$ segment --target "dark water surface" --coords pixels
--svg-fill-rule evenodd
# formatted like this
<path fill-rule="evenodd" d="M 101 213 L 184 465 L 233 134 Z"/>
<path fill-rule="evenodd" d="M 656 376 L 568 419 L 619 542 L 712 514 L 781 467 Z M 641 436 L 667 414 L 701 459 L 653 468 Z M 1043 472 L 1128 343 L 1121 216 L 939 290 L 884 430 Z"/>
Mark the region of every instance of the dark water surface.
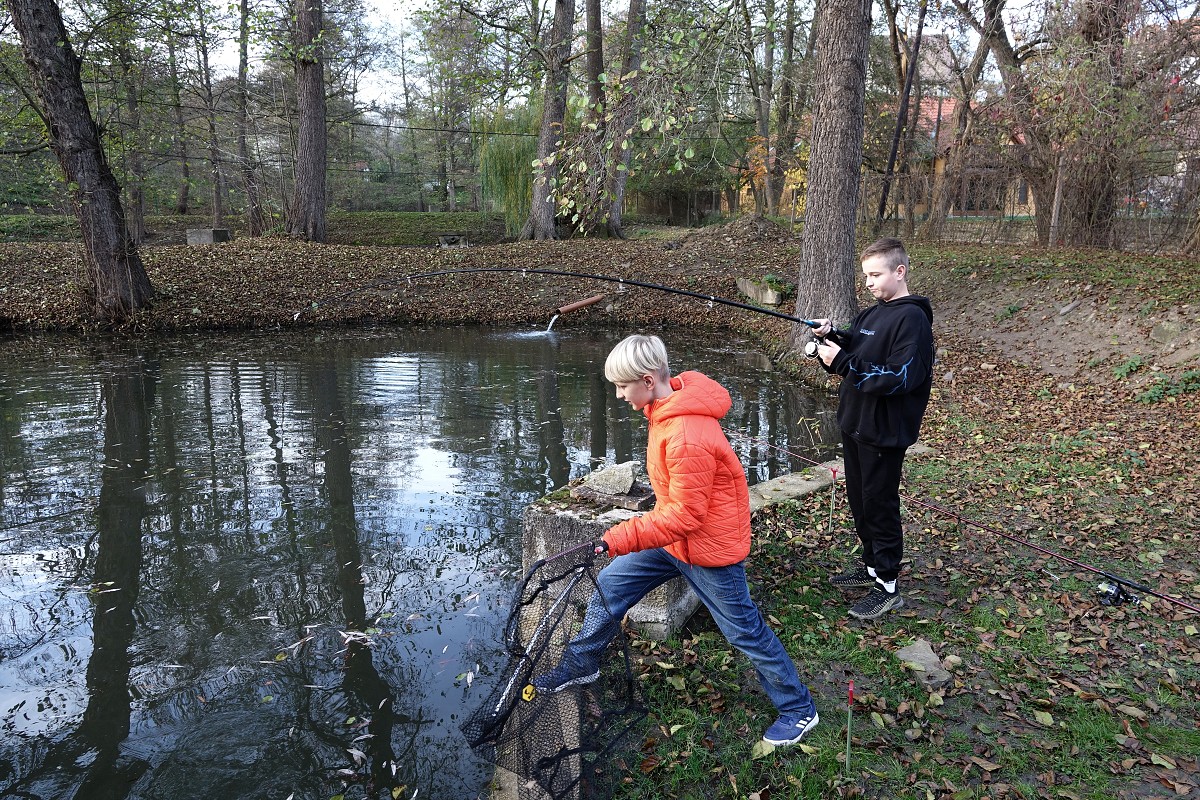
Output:
<path fill-rule="evenodd" d="M 601 374 L 604 357 L 621 335 L 611 331 L 511 332 L 467 327 L 286 332 L 90 343 L 50 337 L 0 342 L 0 795 L 24 798 L 356 798 L 473 798 L 481 793 L 491 773 L 463 745 L 458 722 L 484 696 L 501 658 L 500 631 L 520 568 L 519 519 L 523 505 L 589 470 L 596 459 L 644 458 L 645 420 L 614 399 Z M 788 386 L 750 346 L 725 334 L 665 333 L 676 370 L 700 368 L 730 387 L 736 403 L 725 423 L 754 483 L 831 454 L 832 429 L 825 403 Z"/>

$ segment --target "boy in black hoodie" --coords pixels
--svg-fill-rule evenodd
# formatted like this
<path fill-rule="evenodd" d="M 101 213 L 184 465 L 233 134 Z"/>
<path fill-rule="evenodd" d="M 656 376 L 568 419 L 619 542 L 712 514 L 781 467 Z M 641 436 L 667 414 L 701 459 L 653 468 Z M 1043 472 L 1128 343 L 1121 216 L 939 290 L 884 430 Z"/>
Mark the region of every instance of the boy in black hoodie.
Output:
<path fill-rule="evenodd" d="M 908 257 L 900 240 L 886 237 L 866 247 L 860 258 L 867 288 L 879 302 L 859 313 L 846 330 L 834 330 L 830 319 L 818 319 L 813 334 L 819 338 L 817 353 L 826 370 L 842 376 L 837 417 L 844 446 L 844 472 L 851 511 L 862 546 L 862 565 L 829 579 L 838 588 L 870 587 L 870 593 L 851 608 L 849 614 L 860 619 L 874 619 L 904 604 L 896 584 L 903 552 L 899 487 L 906 448 L 916 441 L 931 391 L 934 354 L 931 304 L 927 298 L 910 294 L 907 285 Z"/>

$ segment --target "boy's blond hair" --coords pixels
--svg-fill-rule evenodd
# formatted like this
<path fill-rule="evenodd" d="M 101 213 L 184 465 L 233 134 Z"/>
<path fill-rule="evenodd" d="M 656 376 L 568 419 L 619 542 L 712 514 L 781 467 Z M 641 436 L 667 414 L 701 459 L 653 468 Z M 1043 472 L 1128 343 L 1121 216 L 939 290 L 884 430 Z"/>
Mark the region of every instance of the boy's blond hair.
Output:
<path fill-rule="evenodd" d="M 617 344 L 607 357 L 604 369 L 606 379 L 614 383 L 630 383 L 638 381 L 645 375 L 649 374 L 663 381 L 669 380 L 670 376 L 666 346 L 658 336 L 650 335 L 631 335 Z"/>

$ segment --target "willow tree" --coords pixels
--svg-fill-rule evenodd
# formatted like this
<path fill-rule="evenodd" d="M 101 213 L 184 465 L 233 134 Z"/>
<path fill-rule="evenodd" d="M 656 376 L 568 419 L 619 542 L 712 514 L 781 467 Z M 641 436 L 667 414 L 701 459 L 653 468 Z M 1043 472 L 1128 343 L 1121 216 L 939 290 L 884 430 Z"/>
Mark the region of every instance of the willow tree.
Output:
<path fill-rule="evenodd" d="M 846 323 L 856 312 L 856 274 L 855 223 L 858 203 L 863 144 L 866 68 L 871 19 L 871 0 L 823 0 L 818 7 L 814 85 L 814 112 L 801 254 L 798 272 L 797 314 L 806 317 L 827 317 Z"/>
<path fill-rule="evenodd" d="M 485 198 L 498 205 L 504 216 L 507 236 L 517 237 L 529 215 L 533 186 L 533 171 L 530 166 L 537 154 L 537 138 L 530 134 L 536 125 L 536 108 L 527 107 L 510 118 L 498 117 L 484 137 L 484 143 L 480 150 L 479 172 Z"/>
<path fill-rule="evenodd" d="M 52 0 L 8 0 L 8 4 L 43 112 L 51 147 L 58 159 L 71 194 L 82 232 L 90 292 L 97 318 L 104 322 L 120 322 L 144 306 L 154 294 L 137 249 L 127 232 L 118 184 L 107 162 L 97 126 L 88 105 L 80 77 L 81 64 L 72 47 L 58 5 Z"/>

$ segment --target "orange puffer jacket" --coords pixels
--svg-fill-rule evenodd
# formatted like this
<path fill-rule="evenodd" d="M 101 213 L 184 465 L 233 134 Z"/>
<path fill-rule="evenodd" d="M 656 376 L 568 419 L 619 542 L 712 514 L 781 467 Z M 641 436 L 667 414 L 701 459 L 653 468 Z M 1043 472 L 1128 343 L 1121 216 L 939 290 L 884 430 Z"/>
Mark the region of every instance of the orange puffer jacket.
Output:
<path fill-rule="evenodd" d="M 656 504 L 648 513 L 613 526 L 604 535 L 611 557 L 661 546 L 683 562 L 708 567 L 726 566 L 744 560 L 750 549 L 750 518 L 748 488 L 742 464 L 730 446 L 719 422 L 732 406 L 729 392 L 717 382 L 699 372 L 689 371 L 671 378 L 673 393 L 643 409 L 649 421 L 647 472 L 656 496 Z"/>

